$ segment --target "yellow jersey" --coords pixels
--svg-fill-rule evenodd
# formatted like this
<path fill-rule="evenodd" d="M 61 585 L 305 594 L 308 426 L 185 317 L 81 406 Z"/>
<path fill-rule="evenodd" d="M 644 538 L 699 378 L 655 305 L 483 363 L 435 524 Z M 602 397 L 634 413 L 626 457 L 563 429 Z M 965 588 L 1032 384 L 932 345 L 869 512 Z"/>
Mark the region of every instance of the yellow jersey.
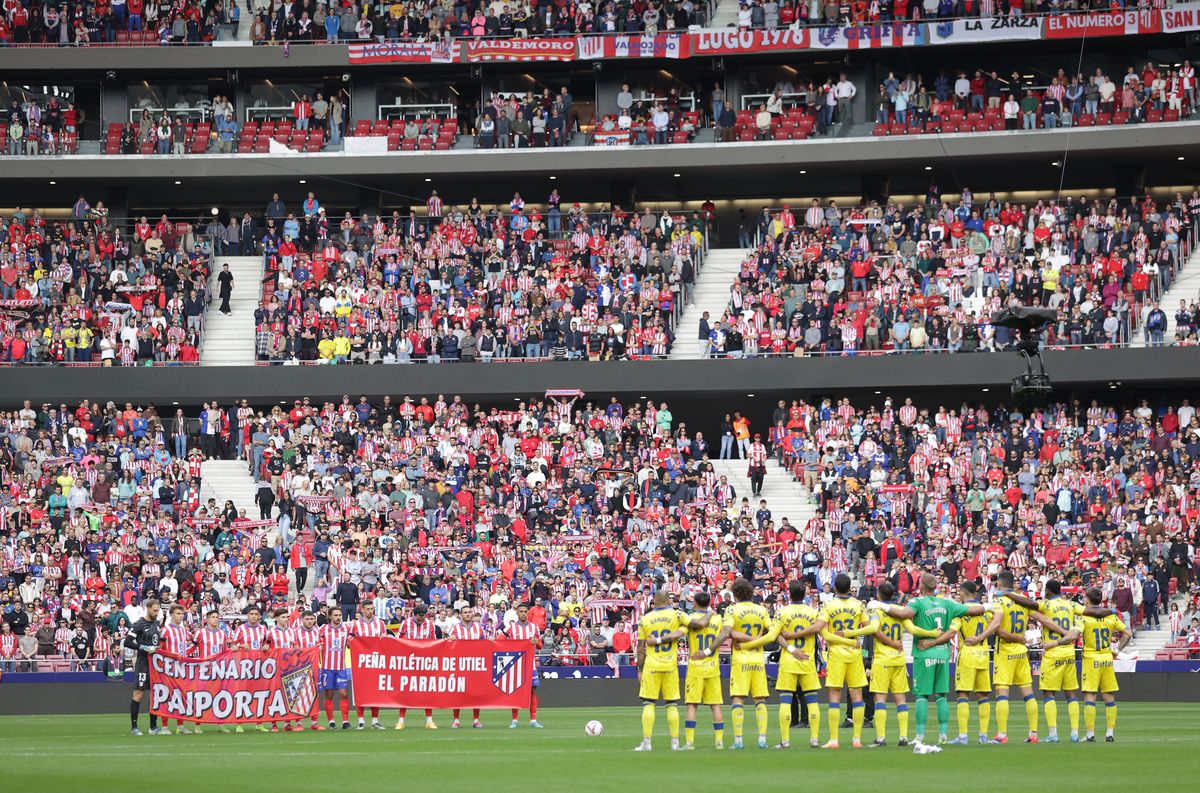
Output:
<path fill-rule="evenodd" d="M 893 648 L 875 639 L 872 666 L 881 667 L 905 666 L 905 657 L 902 645 L 901 649 Z M 879 623 L 879 633 L 894 641 L 902 642 L 904 633 L 903 620 L 898 620 L 892 617 L 882 610 L 878 610 L 872 615 Z"/>
<path fill-rule="evenodd" d="M 1082 615 L 1083 607 L 1071 601 L 1059 597 L 1039 602 L 1039 611 L 1064 631 L 1069 631 L 1077 627 L 1076 618 Z M 1047 660 L 1061 660 L 1074 658 L 1074 644 L 1063 644 L 1045 651 L 1043 656 Z M 1049 640 L 1057 640 L 1062 638 L 1049 632 L 1044 632 L 1045 638 Z"/>
<path fill-rule="evenodd" d="M 710 671 L 719 674 L 719 658 L 717 651 L 716 640 L 721 631 L 724 624 L 721 615 L 713 614 L 707 626 L 700 628 L 686 627 L 688 652 L 689 652 L 688 666 L 689 674 L 694 671 L 699 672 L 705 672 Z M 707 657 L 700 657 L 701 653 L 709 650 L 713 653 Z M 702 617 L 704 612 L 696 612 L 691 617 Z"/>
<path fill-rule="evenodd" d="M 869 621 L 866 607 L 858 600 L 851 597 L 836 596 L 823 605 L 819 613 L 819 618 L 826 623 L 829 631 L 848 631 L 867 625 Z M 839 660 L 846 661 L 862 654 L 858 640 L 854 640 L 853 644 L 829 643 L 829 660 Z"/>
<path fill-rule="evenodd" d="M 1115 614 L 1102 618 L 1097 618 L 1085 616 L 1081 616 L 1081 628 L 1083 643 L 1083 656 L 1088 657 L 1106 657 L 1111 659 L 1114 653 L 1112 643 L 1115 634 L 1126 631 L 1126 626 Z"/>
<path fill-rule="evenodd" d="M 740 632 L 753 639 L 763 636 L 767 631 L 771 620 L 768 612 L 764 606 L 747 601 L 736 603 L 728 608 L 724 616 L 726 624 L 730 626 L 733 632 Z M 735 642 L 731 660 L 736 663 L 765 663 L 765 654 L 762 648 L 746 650 L 740 649 Z"/>
<path fill-rule="evenodd" d="M 645 643 L 652 637 L 658 639 L 686 625 L 686 620 L 680 612 L 671 608 L 658 608 L 648 612 L 640 619 L 638 627 L 638 639 Z M 675 640 L 669 640 L 653 646 L 646 644 L 644 671 L 670 671 L 678 668 L 678 654 Z"/>
<path fill-rule="evenodd" d="M 1028 627 L 1029 619 L 1029 613 L 1027 609 L 1017 604 L 1006 596 L 999 596 L 993 605 L 993 610 L 1001 614 L 999 629 L 1015 635 L 1023 635 Z M 998 653 L 1015 656 L 1024 654 L 1028 651 L 1024 644 L 1009 642 L 1000 638 L 997 649 Z"/>
<path fill-rule="evenodd" d="M 989 665 L 989 649 L 987 641 L 972 645 L 965 644 L 965 640 L 981 635 L 986 629 L 994 615 L 994 611 L 988 608 L 982 616 L 964 616 L 956 618 L 951 622 L 950 628 L 958 632 L 959 638 L 959 646 L 958 665 L 973 669 L 987 669 Z M 969 605 L 978 601 L 970 601 L 963 605 Z"/>
<path fill-rule="evenodd" d="M 805 604 L 790 604 L 780 608 L 776 614 L 770 632 L 776 638 L 783 632 L 799 632 L 809 628 L 819 619 L 817 610 Z M 817 636 L 814 634 L 800 639 L 785 640 L 808 656 L 808 660 L 803 661 L 797 660 L 791 653 L 785 652 L 780 653 L 779 666 L 780 671 L 798 673 L 809 672 L 816 673 L 815 661 L 817 653 Z"/>

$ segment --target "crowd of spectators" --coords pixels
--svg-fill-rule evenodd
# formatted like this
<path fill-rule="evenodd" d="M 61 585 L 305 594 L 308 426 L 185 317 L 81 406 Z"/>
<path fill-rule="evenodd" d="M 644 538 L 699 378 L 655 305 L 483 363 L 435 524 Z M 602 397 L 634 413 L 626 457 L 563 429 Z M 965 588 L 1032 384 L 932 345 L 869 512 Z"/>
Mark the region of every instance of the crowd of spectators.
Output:
<path fill-rule="evenodd" d="M 1030 129 L 1171 121 L 1186 119 L 1196 112 L 1197 85 L 1195 67 L 1186 59 L 1177 67 L 1159 67 L 1148 61 L 1140 70 L 1132 65 L 1116 80 L 1098 67 L 1092 75 L 1070 75 L 1062 68 L 1043 85 L 1035 85 L 1033 79 L 1014 72 L 1006 79 L 994 71 L 959 71 L 953 79 L 942 70 L 929 86 L 921 75 L 889 73 L 876 91 L 875 110 L 876 134 L 905 134 L 913 132 L 957 132 Z"/>
<path fill-rule="evenodd" d="M 50 97 L 44 106 L 34 97 L 26 103 L 14 98 L 0 117 L 0 139 L 4 144 L 4 151 L 10 155 L 26 155 L 74 153 L 78 146 L 78 126 L 83 118 L 73 103 L 62 104 L 57 97 Z"/>
<path fill-rule="evenodd" d="M 1195 614 L 1200 425 L 1190 401 L 1122 406 L 1075 402 L 1028 410 L 981 404 L 919 408 L 907 397 L 855 408 L 846 400 L 783 400 L 746 452 L 773 455 L 818 499 L 818 514 L 799 526 L 712 470 L 713 445 L 729 425 L 707 436 L 674 416 L 666 403 L 585 402 L 576 391 L 499 407 L 469 405 L 457 397 L 359 398 L 321 404 L 304 397 L 265 409 L 207 402 L 197 415 L 160 415 L 153 405 L 43 404 L 0 413 L 0 468 L 7 482 L 0 533 L 0 610 L 8 639 L 0 637 L 2 669 L 89 664 L 120 671 L 121 632 L 142 614 L 139 603 L 150 595 L 183 605 L 193 627 L 212 611 L 234 624 L 254 605 L 286 622 L 312 607 L 324 622 L 332 609 L 351 619 L 366 601 L 392 626 L 425 603 L 440 626 L 452 627 L 461 608 L 472 606 L 490 631 L 511 620 L 516 603 L 530 602 L 532 619 L 545 631 L 544 663 L 627 662 L 632 626 L 660 587 L 683 609 L 704 589 L 724 608 L 734 577 L 748 578 L 765 604 L 786 602 L 787 581 L 803 575 L 819 599 L 829 598 L 833 575 L 847 571 L 864 599 L 889 580 L 903 597 L 914 592 L 919 572 L 933 572 L 947 593 L 962 579 L 981 581 L 986 591 L 1000 569 L 1014 570 L 1020 590 L 1038 593 L 1049 577 L 1060 579 L 1068 596 L 1096 584 L 1133 630 L 1169 625 L 1176 638 L 1200 646 Z M 258 483 L 258 517 L 199 494 L 205 458 L 242 458 Z"/>
<path fill-rule="evenodd" d="M 113 224 L 102 201 L 93 206 L 81 195 L 67 220 L 47 220 L 38 210 L 18 211 L 0 229 L 0 364 L 182 365 L 197 362 L 207 303 L 212 252 L 209 240 L 190 224 L 171 221 L 164 215 L 155 223 L 143 216 L 130 229 Z"/>
<path fill-rule="evenodd" d="M 893 202 L 845 208 L 813 200 L 808 210 L 766 208 L 756 220 L 743 217 L 739 241 L 750 249 L 731 291 L 729 307 L 720 318 L 702 317 L 698 332 L 708 356 L 731 356 L 990 351 L 1012 349 L 1017 339 L 1010 329 L 989 324 L 993 313 L 1013 302 L 1057 309 L 1059 320 L 1048 327 L 1042 344 L 1053 346 L 1111 346 L 1129 343 L 1133 329 L 1143 327 L 1150 346 L 1163 346 L 1168 322 L 1158 303 L 1200 234 L 1200 191 L 1159 201 L 1149 195 L 1124 199 L 1081 196 L 1033 202 L 1000 201 L 993 194 L 980 202 L 967 187 L 954 197 L 944 196 L 932 181 L 924 201 L 911 205 Z M 1187 305 L 1180 307 L 1174 344 L 1196 344 L 1200 320 Z"/>
<path fill-rule="evenodd" d="M 1115 6 L 1105 0 L 873 0 L 740 0 L 736 25 L 741 30 L 758 29 L 775 30 L 796 26 L 853 25 L 941 19 L 1019 17 L 1034 14 L 1059 14 L 1110 10 Z M 1120 4 L 1120 8 L 1160 8 L 1162 4 L 1147 0 L 1129 0 Z"/>
<path fill-rule="evenodd" d="M 250 7 L 255 16 L 251 37 L 257 43 L 286 42 L 376 40 L 386 41 L 563 36 L 594 33 L 654 33 L 679 30 L 706 23 L 707 6 L 690 0 L 641 0 L 636 3 L 598 3 L 585 0 L 562 2 L 520 0 L 446 4 L 424 0 L 407 4 L 340 4 L 329 10 L 322 4 L 302 6 L 270 0 L 253 0 Z"/>
<path fill-rule="evenodd" d="M 687 299 L 707 245 L 706 222 L 698 211 L 688 216 L 652 210 L 628 211 L 616 205 L 603 214 L 588 214 L 577 202 L 568 207 L 555 189 L 539 207 L 515 194 L 507 207 L 484 208 L 475 198 L 465 205 L 446 204 L 434 190 L 423 213 L 330 217 L 312 192 L 295 211 L 276 197 L 267 205 L 261 243 L 267 270 L 262 303 L 255 315 L 257 360 L 274 363 L 388 363 L 474 361 L 532 358 L 608 360 L 666 356 L 674 337 L 674 322 Z"/>
<path fill-rule="evenodd" d="M 228 27 L 234 35 L 240 20 L 240 9 L 236 0 L 92 0 L 86 3 L 71 3 L 49 0 L 42 2 L 23 2 L 19 0 L 7 0 L 0 15 L 0 44 L 40 44 L 64 46 L 84 46 L 100 44 L 168 44 L 177 43 L 200 44 L 214 41 L 221 27 Z"/>
<path fill-rule="evenodd" d="M 531 92 L 502 95 L 493 91 L 488 101 L 482 104 L 475 122 L 476 145 L 481 149 L 502 148 L 559 147 L 568 145 L 578 125 L 578 119 L 573 110 L 574 100 L 565 84 L 557 94 L 545 87 L 540 95 Z"/>

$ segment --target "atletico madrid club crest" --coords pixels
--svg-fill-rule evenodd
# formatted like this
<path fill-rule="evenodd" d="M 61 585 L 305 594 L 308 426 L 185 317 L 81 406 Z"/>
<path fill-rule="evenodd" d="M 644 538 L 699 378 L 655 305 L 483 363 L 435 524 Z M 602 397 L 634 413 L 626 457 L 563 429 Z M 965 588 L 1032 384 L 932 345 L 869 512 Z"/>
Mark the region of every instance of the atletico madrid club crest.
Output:
<path fill-rule="evenodd" d="M 495 686 L 507 695 L 511 695 L 525 685 L 527 675 L 526 671 L 525 652 L 493 652 L 492 657 L 492 681 Z"/>

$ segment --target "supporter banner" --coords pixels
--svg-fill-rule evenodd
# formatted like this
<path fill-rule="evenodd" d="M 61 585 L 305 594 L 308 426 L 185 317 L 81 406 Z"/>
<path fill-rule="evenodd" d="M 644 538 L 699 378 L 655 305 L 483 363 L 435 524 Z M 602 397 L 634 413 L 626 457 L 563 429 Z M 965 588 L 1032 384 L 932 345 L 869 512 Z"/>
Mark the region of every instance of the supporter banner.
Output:
<path fill-rule="evenodd" d="M 1041 19 L 1034 17 L 1005 17 L 999 18 L 961 19 L 947 21 L 935 24 L 930 23 L 930 44 L 953 44 L 986 41 L 990 42 L 1032 40 L 1038 40 L 1042 37 Z"/>
<path fill-rule="evenodd" d="M 699 55 L 741 54 L 755 52 L 801 50 L 809 47 L 809 29 L 796 30 L 787 29 L 779 30 L 757 30 L 753 31 L 729 29 L 709 29 L 698 31 L 692 35 L 690 54 Z"/>
<path fill-rule="evenodd" d="M 316 687 L 320 648 L 262 651 L 242 650 L 226 651 L 207 659 L 185 659 L 161 651 L 150 656 L 150 712 L 160 717 L 203 723 L 256 723 L 299 719 L 309 715 L 316 703 Z"/>
<path fill-rule="evenodd" d="M 458 61 L 460 56 L 460 46 L 458 42 L 404 42 L 395 41 L 349 45 L 349 63 L 354 64 L 387 63 L 446 63 Z"/>
<path fill-rule="evenodd" d="M 1194 3 L 1178 4 L 1170 9 L 1162 10 L 1162 31 L 1169 33 L 1195 31 L 1200 30 L 1200 2 L 1192 2 Z"/>
<path fill-rule="evenodd" d="M 593 60 L 623 58 L 687 58 L 688 54 L 686 46 L 689 39 L 682 34 L 640 35 L 591 36 L 577 38 L 577 52 L 579 60 Z"/>
<path fill-rule="evenodd" d="M 1046 17 L 1044 27 L 1046 39 L 1079 38 L 1089 36 L 1118 36 L 1156 33 L 1161 31 L 1162 16 L 1158 10 L 1143 10 L 1121 11 L 1114 11 L 1079 14 L 1054 15 Z"/>
<path fill-rule="evenodd" d="M 354 637 L 349 646 L 353 696 L 355 706 L 422 708 L 526 708 L 530 703 L 534 657 L 529 642 L 505 640 L 454 641 L 414 641 L 388 637 L 374 638 Z"/>
<path fill-rule="evenodd" d="M 929 43 L 926 25 L 918 23 L 888 23 L 883 24 L 860 26 L 833 26 L 817 28 L 809 39 L 809 47 L 816 49 L 832 49 L 836 50 L 910 46 L 917 46 Z"/>
<path fill-rule="evenodd" d="M 577 47 L 575 38 L 547 39 L 519 39 L 476 41 L 469 41 L 466 46 L 466 57 L 469 62 L 500 60 L 505 61 L 567 61 L 575 59 Z"/>
<path fill-rule="evenodd" d="M 596 131 L 595 136 L 594 145 L 599 146 L 626 146 L 630 145 L 631 139 L 630 131 L 616 131 L 610 132 Z"/>

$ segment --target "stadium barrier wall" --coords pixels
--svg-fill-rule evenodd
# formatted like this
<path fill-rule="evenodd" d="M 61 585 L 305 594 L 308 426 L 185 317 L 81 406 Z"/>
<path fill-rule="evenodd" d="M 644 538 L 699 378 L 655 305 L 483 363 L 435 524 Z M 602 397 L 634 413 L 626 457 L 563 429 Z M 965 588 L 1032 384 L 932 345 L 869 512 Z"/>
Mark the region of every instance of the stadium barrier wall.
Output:
<path fill-rule="evenodd" d="M 139 403 L 216 400 L 223 404 L 245 398 L 253 404 L 272 404 L 284 397 L 308 396 L 317 401 L 339 400 L 344 393 L 378 399 L 385 395 L 457 394 L 468 400 L 523 398 L 549 389 L 578 388 L 588 393 L 626 397 L 660 394 L 703 396 L 844 392 L 848 390 L 888 388 L 890 393 L 940 389 L 996 388 L 1007 391 L 1011 379 L 1025 369 L 1016 353 L 965 353 L 956 355 L 912 354 L 737 360 L 497 363 L 444 363 L 432 365 L 408 365 L 213 367 L 117 367 L 113 368 L 17 367 L 0 370 L 0 407 L 17 407 L 25 401 L 75 404 L 80 399 L 124 402 L 135 395 Z M 1045 366 L 1056 388 L 1119 382 L 1127 387 L 1150 384 L 1177 385 L 1193 383 L 1200 366 L 1200 347 L 1046 351 Z"/>
<path fill-rule="evenodd" d="M 0 687 L 0 716 L 128 713 L 131 686 L 120 682 L 20 682 L 6 680 Z M 634 678 L 576 678 L 544 679 L 539 688 L 539 702 L 542 707 L 567 707 L 594 708 L 638 704 L 638 681 Z M 1179 672 L 1118 673 L 1119 700 L 1153 702 L 1200 702 L 1200 677 L 1186 670 Z"/>

